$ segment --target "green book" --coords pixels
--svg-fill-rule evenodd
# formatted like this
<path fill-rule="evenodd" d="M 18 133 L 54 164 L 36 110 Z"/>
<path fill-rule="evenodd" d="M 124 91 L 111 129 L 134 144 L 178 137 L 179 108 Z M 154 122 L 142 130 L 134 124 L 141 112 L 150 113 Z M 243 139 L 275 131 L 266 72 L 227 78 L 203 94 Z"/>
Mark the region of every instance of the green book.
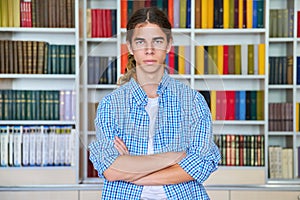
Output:
<path fill-rule="evenodd" d="M 254 46 L 255 45 L 252 44 L 248 45 L 248 74 L 254 74 Z"/>
<path fill-rule="evenodd" d="M 256 106 L 257 110 L 257 120 L 263 120 L 264 118 L 264 92 L 260 90 L 261 91 L 257 91 L 257 108 Z"/>
<path fill-rule="evenodd" d="M 61 74 L 66 74 L 66 55 L 65 57 L 66 53 L 66 46 L 64 45 L 59 45 L 58 48 L 58 70 L 59 68 L 58 73 Z"/>
<path fill-rule="evenodd" d="M 60 92 L 58 91 L 52 91 L 53 95 L 53 118 L 51 119 L 55 120 L 59 120 L 60 114 Z"/>
<path fill-rule="evenodd" d="M 235 61 L 234 61 L 235 63 L 235 68 L 234 70 L 235 74 L 241 74 L 241 45 L 235 45 L 235 57 L 234 55 Z"/>
<path fill-rule="evenodd" d="M 46 96 L 45 98 L 46 94 L 46 91 L 43 91 L 43 90 L 39 92 L 40 108 L 40 118 L 38 119 L 43 120 L 47 119 L 46 118 Z"/>
<path fill-rule="evenodd" d="M 71 45 L 65 45 L 65 70 L 66 68 L 65 74 L 71 74 L 71 47 L 72 49 Z"/>
<path fill-rule="evenodd" d="M 234 2 L 236 0 L 229 0 L 229 28 L 234 28 L 234 19 L 235 9 L 234 11 L 235 7 Z"/>
<path fill-rule="evenodd" d="M 32 107 L 32 91 L 28 90 L 27 90 L 25 94 L 26 96 L 26 112 L 27 110 L 26 115 L 26 120 L 33 120 Z"/>
<path fill-rule="evenodd" d="M 265 13 L 264 9 L 265 11 L 264 4 L 264 0 L 257 0 L 257 28 L 264 28 L 264 11 Z"/>
<path fill-rule="evenodd" d="M 18 91 L 20 92 L 20 111 L 19 108 L 17 112 L 20 114 L 20 120 L 26 120 L 27 107 L 26 104 L 26 90 L 22 90 Z"/>
<path fill-rule="evenodd" d="M 75 45 L 71 45 L 70 47 L 71 53 L 70 57 L 71 59 L 71 74 L 75 74 L 76 72 L 76 52 Z"/>
<path fill-rule="evenodd" d="M 186 0 L 180 0 L 180 4 L 179 13 L 180 11 L 179 16 L 180 14 L 179 28 L 186 28 L 186 18 L 187 8 L 187 4 Z"/>
<path fill-rule="evenodd" d="M 36 95 L 38 94 L 34 91 L 30 91 L 31 95 L 31 102 L 30 100 L 31 105 L 31 109 L 32 115 L 31 113 L 32 120 L 37 120 L 36 107 L 36 98 L 37 100 Z"/>
<path fill-rule="evenodd" d="M 35 99 L 35 103 L 34 108 L 35 106 L 35 113 L 36 117 L 35 115 L 35 120 L 41 120 L 41 116 L 40 113 L 41 115 L 40 108 L 41 110 L 40 103 L 40 90 L 38 90 L 34 91 L 35 95 L 34 93 Z"/>
<path fill-rule="evenodd" d="M 57 74 L 59 73 L 59 69 L 58 65 L 59 67 L 58 58 L 58 52 L 59 48 L 58 47 L 60 46 L 56 45 L 49 45 L 51 46 L 50 51 L 51 68 L 51 74 Z"/>

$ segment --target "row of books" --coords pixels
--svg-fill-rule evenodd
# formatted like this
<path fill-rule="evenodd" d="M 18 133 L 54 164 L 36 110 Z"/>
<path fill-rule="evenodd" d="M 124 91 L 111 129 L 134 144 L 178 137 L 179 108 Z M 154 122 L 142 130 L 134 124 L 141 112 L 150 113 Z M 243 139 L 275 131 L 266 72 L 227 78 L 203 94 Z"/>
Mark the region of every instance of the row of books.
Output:
<path fill-rule="evenodd" d="M 116 84 L 117 80 L 117 58 L 115 57 L 92 56 L 91 56 L 88 56 L 88 84 Z"/>
<path fill-rule="evenodd" d="M 265 166 L 264 143 L 264 135 L 241 135 L 223 134 L 221 135 L 214 135 L 215 142 L 219 148 L 221 155 L 222 159 L 220 165 L 229 166 Z"/>
<path fill-rule="evenodd" d="M 10 1 L 6 0 L 1 0 L 0 4 L 1 6 L 0 26 L 5 27 L 74 27 L 75 22 L 74 21 L 75 11 L 74 4 L 74 0 L 47 1 L 35 0 L 31 0 L 27 1 L 19 0 Z"/>
<path fill-rule="evenodd" d="M 269 103 L 269 122 L 268 120 L 269 131 L 293 131 L 293 105 L 294 104 L 285 102 L 286 103 Z"/>
<path fill-rule="evenodd" d="M 271 56 L 269 58 L 269 84 L 293 84 L 293 56 L 279 56 L 275 57 Z"/>
<path fill-rule="evenodd" d="M 87 24 L 86 22 L 87 30 L 87 36 L 88 38 L 107 37 L 112 37 L 116 35 L 117 33 L 117 22 L 116 17 L 117 19 L 116 13 L 117 13 L 115 9 L 87 9 L 86 13 L 87 15 Z"/>
<path fill-rule="evenodd" d="M 232 28 L 264 28 L 264 6 L 265 0 L 196 0 L 195 3 L 195 27 L 204 29 L 209 28 L 225 28 L 223 29 Z"/>
<path fill-rule="evenodd" d="M 247 44 L 243 45 L 229 45 L 207 46 L 196 46 L 195 49 L 196 64 L 195 69 L 195 74 L 201 74 L 199 75 L 208 74 L 218 74 L 222 75 L 229 74 L 240 74 L 245 75 L 256 74 L 263 75 L 265 72 L 265 44 Z"/>
<path fill-rule="evenodd" d="M 160 9 L 165 12 L 165 13 L 169 18 L 169 20 L 173 28 L 190 28 L 191 26 L 191 0 L 167 0 L 163 1 L 157 0 L 141 0 L 137 1 L 131 0 L 122 0 L 121 3 L 121 27 L 126 29 L 126 25 L 128 20 L 134 12 L 140 8 L 149 7 L 156 7 Z"/>
<path fill-rule="evenodd" d="M 72 126 L 0 126 L 0 167 L 5 167 L 47 166 L 70 166 L 74 165 L 75 151 L 75 132 Z"/>
<path fill-rule="evenodd" d="M 10 73 L 25 74 L 75 74 L 75 45 L 62 45 L 50 44 L 46 42 L 42 41 L 31 41 L 9 40 L 0 40 L 0 73 L 4 73 L 6 74 Z"/>
<path fill-rule="evenodd" d="M 67 28 L 71 28 L 75 27 L 75 0 L 12 0 L 0 0 L 0 27 L 49 27 L 53 28 L 56 27 Z"/>
<path fill-rule="evenodd" d="M 45 91 L 43 90 L 0 90 L 0 120 L 63 120 L 67 121 L 71 120 L 75 120 L 76 104 L 76 96 L 75 91 L 71 90 L 52 91 L 52 90 Z"/>
<path fill-rule="evenodd" d="M 291 9 L 272 9 L 270 10 L 269 25 L 269 36 L 272 37 L 293 37 L 294 25 L 294 8 L 289 8 Z"/>
<path fill-rule="evenodd" d="M 290 179 L 294 178 L 293 171 L 294 170 L 293 165 L 294 167 L 293 161 L 294 163 L 293 154 L 293 149 L 291 148 L 284 148 L 280 146 L 274 146 L 276 145 L 272 146 L 268 146 L 268 159 L 269 163 L 268 174 L 270 179 Z"/>
<path fill-rule="evenodd" d="M 213 121 L 214 120 L 264 120 L 264 91 L 258 90 L 260 91 L 232 91 L 226 90 L 228 91 L 199 91 L 204 97 L 211 111 Z"/>

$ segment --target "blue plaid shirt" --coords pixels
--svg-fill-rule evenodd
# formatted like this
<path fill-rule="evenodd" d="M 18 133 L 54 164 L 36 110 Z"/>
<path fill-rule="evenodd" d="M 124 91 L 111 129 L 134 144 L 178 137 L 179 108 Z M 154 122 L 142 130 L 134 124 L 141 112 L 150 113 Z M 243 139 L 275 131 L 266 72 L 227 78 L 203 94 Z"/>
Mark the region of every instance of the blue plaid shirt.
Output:
<path fill-rule="evenodd" d="M 202 95 L 189 87 L 165 74 L 161 82 L 158 87 L 159 102 L 158 115 L 156 121 L 156 131 L 154 137 L 154 153 L 185 151 L 188 155 L 178 163 L 195 180 L 178 184 L 166 185 L 164 187 L 168 199 L 209 199 L 209 198 L 202 184 L 217 168 L 220 157 L 219 150 L 213 141 L 210 111 Z M 99 104 L 95 121 L 97 140 L 90 144 L 90 158 L 100 177 L 104 178 L 103 173 L 115 160 L 120 155 L 114 146 L 114 137 L 117 136 L 123 140 L 127 147 L 131 155 L 146 155 L 147 151 L 149 128 L 149 117 L 145 109 L 148 99 L 146 94 L 133 78 L 130 81 L 103 98 Z M 140 199 L 143 187 L 130 183 L 122 181 L 111 181 L 104 180 L 104 185 L 102 193 L 103 199 L 124 200 Z"/>

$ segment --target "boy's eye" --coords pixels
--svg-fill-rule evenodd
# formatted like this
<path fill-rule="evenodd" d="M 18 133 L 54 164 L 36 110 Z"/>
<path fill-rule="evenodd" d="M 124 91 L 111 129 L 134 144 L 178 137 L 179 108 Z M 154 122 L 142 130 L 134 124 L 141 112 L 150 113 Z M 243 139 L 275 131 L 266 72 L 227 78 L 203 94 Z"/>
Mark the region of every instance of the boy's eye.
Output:
<path fill-rule="evenodd" d="M 161 39 L 158 39 L 154 40 L 154 43 L 157 44 L 162 44 L 163 42 L 163 40 Z"/>
<path fill-rule="evenodd" d="M 143 40 L 137 40 L 136 43 L 137 45 L 141 45 L 145 43 L 144 42 Z"/>

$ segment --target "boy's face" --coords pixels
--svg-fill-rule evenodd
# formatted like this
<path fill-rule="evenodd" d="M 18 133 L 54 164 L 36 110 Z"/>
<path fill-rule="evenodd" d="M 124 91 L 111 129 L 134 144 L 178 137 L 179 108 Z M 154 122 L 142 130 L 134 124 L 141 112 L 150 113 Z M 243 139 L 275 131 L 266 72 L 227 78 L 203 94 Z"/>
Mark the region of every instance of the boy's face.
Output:
<path fill-rule="evenodd" d="M 153 72 L 159 69 L 163 66 L 167 53 L 170 49 L 170 44 L 167 40 L 166 35 L 157 24 L 145 23 L 138 27 L 133 30 L 134 32 L 132 38 L 131 44 L 128 43 L 128 47 L 130 51 L 134 56 L 135 60 L 136 60 L 137 68 L 142 68 L 148 72 Z"/>

